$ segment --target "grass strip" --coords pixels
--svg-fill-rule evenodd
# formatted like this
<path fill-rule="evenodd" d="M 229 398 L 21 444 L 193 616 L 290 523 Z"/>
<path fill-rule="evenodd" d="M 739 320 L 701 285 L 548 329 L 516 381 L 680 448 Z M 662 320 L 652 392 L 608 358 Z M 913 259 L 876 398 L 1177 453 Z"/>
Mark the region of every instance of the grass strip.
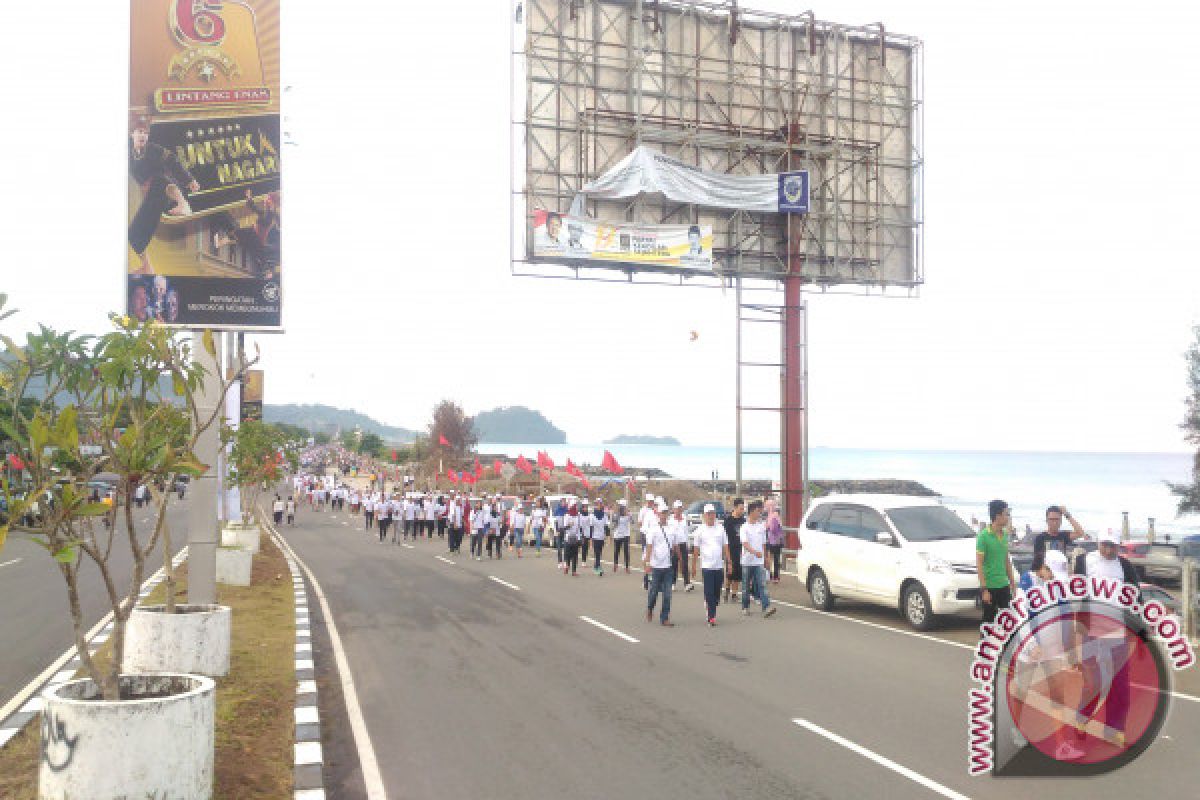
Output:
<path fill-rule="evenodd" d="M 292 796 L 295 685 L 294 668 L 295 626 L 292 583 L 285 559 L 264 531 L 261 551 L 254 559 L 251 587 L 218 586 L 218 603 L 231 607 L 233 616 L 230 674 L 216 681 L 214 800 L 241 800 L 245 798 L 286 798 Z M 36 800 L 40 741 L 40 718 L 35 718 L 0 751 L 0 798 L 7 800 Z M 182 602 L 186 597 L 187 563 L 178 570 L 177 598 Z M 145 604 L 164 603 L 166 588 L 162 583 L 145 599 Z M 110 648 L 107 642 L 98 653 L 96 658 L 108 658 Z"/>

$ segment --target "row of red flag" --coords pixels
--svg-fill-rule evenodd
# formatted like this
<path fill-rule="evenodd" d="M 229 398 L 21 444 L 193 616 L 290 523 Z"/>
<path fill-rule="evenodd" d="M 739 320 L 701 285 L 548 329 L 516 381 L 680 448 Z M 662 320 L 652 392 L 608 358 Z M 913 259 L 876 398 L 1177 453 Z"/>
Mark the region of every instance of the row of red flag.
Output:
<path fill-rule="evenodd" d="M 476 456 L 473 470 L 446 470 L 445 477 L 452 483 L 462 483 L 472 485 L 482 478 L 484 468 Z M 538 451 L 536 464 L 541 481 L 550 481 L 556 465 L 547 453 Z M 624 470 L 610 452 L 606 450 L 601 464 L 602 468 L 613 474 L 623 474 Z M 590 489 L 591 485 L 581 470 L 568 458 L 564 471 L 581 482 L 583 486 Z M 529 476 L 534 472 L 534 466 L 521 454 L 515 463 L 515 468 Z M 500 475 L 503 469 L 504 462 L 496 458 L 491 468 L 496 475 Z"/>

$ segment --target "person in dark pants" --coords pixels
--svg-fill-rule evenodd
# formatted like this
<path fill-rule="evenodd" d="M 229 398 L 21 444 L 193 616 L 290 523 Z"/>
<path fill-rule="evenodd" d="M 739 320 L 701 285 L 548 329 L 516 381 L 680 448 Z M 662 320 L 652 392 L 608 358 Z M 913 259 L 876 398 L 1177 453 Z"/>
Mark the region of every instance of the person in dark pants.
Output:
<path fill-rule="evenodd" d="M 977 571 L 980 583 L 984 625 L 993 623 L 999 611 L 1009 606 L 1012 600 L 1012 588 L 1016 583 L 1008 550 L 1008 538 L 1011 531 L 1011 510 L 1004 500 L 994 500 L 989 503 L 989 515 L 991 522 L 980 531 L 976 539 Z"/>
<path fill-rule="evenodd" d="M 587 499 L 580 500 L 579 512 L 581 537 L 580 544 L 582 551 L 581 561 L 586 565 L 589 557 L 589 552 L 591 540 L 590 531 L 590 512 Z"/>
<path fill-rule="evenodd" d="M 647 623 L 653 619 L 653 614 L 660 592 L 663 600 L 660 616 L 660 624 L 666 627 L 673 627 L 674 623 L 670 621 L 672 586 L 672 555 L 674 548 L 665 527 L 667 520 L 667 509 L 665 503 L 660 506 L 657 520 L 648 521 L 643 531 L 646 538 L 645 547 L 644 569 L 648 579 L 647 584 L 648 592 L 646 614 Z"/>
<path fill-rule="evenodd" d="M 576 506 L 571 506 L 563 520 L 562 538 L 564 546 L 564 575 L 570 574 L 576 576 L 579 560 L 579 551 L 580 543 L 584 536 L 580 511 Z"/>
<path fill-rule="evenodd" d="M 729 550 L 726 536 L 723 526 L 717 524 L 715 506 L 707 503 L 703 508 L 701 524 L 694 530 L 693 563 L 693 572 L 701 574 L 702 578 L 708 625 L 713 628 L 716 624 L 716 612 L 725 570 L 725 564 L 729 559 Z"/>
<path fill-rule="evenodd" d="M 736 597 L 742 580 L 740 531 L 745 521 L 745 503 L 744 498 L 734 498 L 732 511 L 726 517 L 723 522 L 726 533 L 729 551 L 728 570 L 728 582 L 725 588 L 725 599 L 729 600 L 731 596 Z"/>
<path fill-rule="evenodd" d="M 624 553 L 625 569 L 626 573 L 630 573 L 629 560 L 629 546 L 632 523 L 632 517 L 628 510 L 626 501 L 622 498 L 618 503 L 618 507 L 615 516 L 612 533 L 614 542 L 613 555 L 613 572 L 617 572 L 620 556 Z"/>

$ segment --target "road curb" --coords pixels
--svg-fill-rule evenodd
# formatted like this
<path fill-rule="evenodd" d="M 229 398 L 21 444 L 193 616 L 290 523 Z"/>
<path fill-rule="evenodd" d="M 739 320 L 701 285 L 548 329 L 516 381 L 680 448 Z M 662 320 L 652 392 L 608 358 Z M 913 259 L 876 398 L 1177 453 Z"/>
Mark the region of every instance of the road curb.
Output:
<path fill-rule="evenodd" d="M 293 779 L 294 799 L 299 800 L 322 800 L 326 797 L 323 779 L 324 756 L 322 752 L 320 718 L 307 589 L 295 558 L 291 551 L 282 541 L 277 531 L 265 521 L 273 540 L 285 557 L 293 583 L 295 618 L 295 674 L 296 686 L 294 712 L 295 732 Z"/>
<path fill-rule="evenodd" d="M 0 748 L 4 747 L 13 738 L 42 710 L 44 692 L 55 688 L 72 679 L 82 665 L 76 653 L 76 648 L 71 646 L 45 670 L 16 694 L 0 711 Z M 110 610 L 85 636 L 90 654 L 94 654 L 109 638 L 113 629 L 113 615 Z M 165 579 L 164 568 L 160 568 L 143 583 L 138 596 L 139 604 Z M 177 569 L 186 559 L 188 550 L 185 545 L 172 561 Z"/>

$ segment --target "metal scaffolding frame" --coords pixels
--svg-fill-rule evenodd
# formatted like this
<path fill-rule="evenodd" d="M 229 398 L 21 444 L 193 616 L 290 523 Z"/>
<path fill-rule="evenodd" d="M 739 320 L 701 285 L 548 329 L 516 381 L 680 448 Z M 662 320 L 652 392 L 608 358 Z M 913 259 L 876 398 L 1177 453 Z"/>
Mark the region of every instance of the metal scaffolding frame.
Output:
<path fill-rule="evenodd" d="M 707 285 L 728 284 L 728 276 L 774 281 L 798 267 L 805 285 L 914 288 L 922 283 L 922 46 L 916 38 L 887 32 L 881 25 L 850 26 L 816 20 L 811 13 L 788 15 L 742 9 L 735 0 L 524 0 L 514 50 L 522 77 L 514 99 L 513 124 L 520 140 L 521 176 L 514 183 L 514 273 L 575 276 L 589 269 L 615 270 L 619 281 L 672 272 Z M 717 209 L 675 203 L 659 196 L 587 201 L 585 208 L 593 218 L 650 224 L 712 224 L 714 231 L 714 272 L 611 264 L 581 265 L 534 259 L 530 245 L 533 208 L 566 211 L 582 186 L 602 174 L 642 143 L 708 171 L 758 175 L 798 168 L 811 170 L 812 212 L 802 217 Z M 789 236 L 788 223 L 803 230 Z"/>
<path fill-rule="evenodd" d="M 781 328 L 781 401 L 769 410 L 782 415 L 780 450 L 785 498 L 800 491 L 801 503 L 787 503 L 786 524 L 797 524 L 807 489 L 807 406 L 806 313 L 801 289 L 913 295 L 923 282 L 923 47 L 917 38 L 888 32 L 882 24 L 855 26 L 817 20 L 812 12 L 785 14 L 745 9 L 732 0 L 513 0 L 513 151 L 511 268 L 513 275 L 734 288 L 738 296 L 738 387 L 744 369 L 764 362 L 743 361 L 739 336 L 747 314 L 772 316 Z M 630 223 L 712 225 L 714 268 L 710 270 L 601 262 L 564 262 L 532 256 L 533 210 L 567 211 L 582 189 L 643 143 L 706 171 L 750 175 L 808 169 L 812 210 L 806 215 L 757 213 L 676 203 L 656 194 L 617 200 L 587 199 L 583 206 L 588 217 Z M 783 292 L 783 301 L 743 302 L 743 291 Z M 743 408 L 739 395 L 737 470 L 740 479 L 743 453 L 740 433 Z"/>

